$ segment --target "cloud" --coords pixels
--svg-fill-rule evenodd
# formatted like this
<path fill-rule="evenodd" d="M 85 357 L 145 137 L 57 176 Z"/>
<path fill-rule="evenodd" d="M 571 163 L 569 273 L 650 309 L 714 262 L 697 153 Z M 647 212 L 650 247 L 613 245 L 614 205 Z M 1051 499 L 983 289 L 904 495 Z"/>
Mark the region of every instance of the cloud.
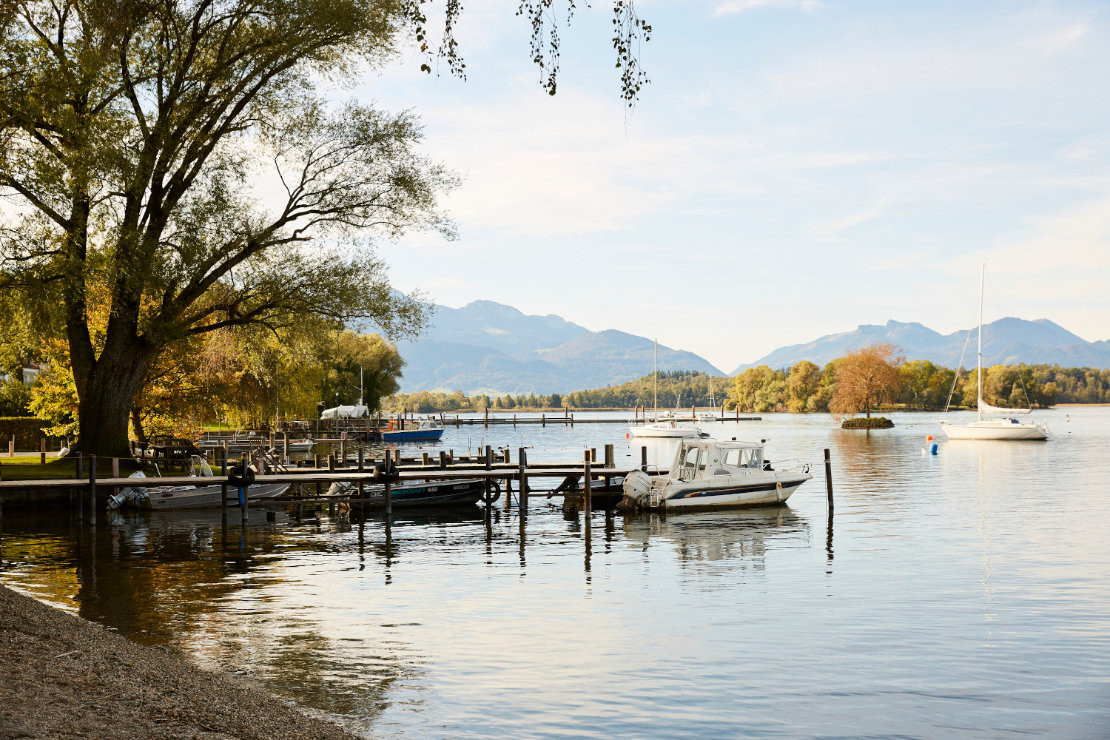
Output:
<path fill-rule="evenodd" d="M 825 5 L 819 0 L 727 0 L 715 8 L 713 16 L 733 15 L 761 8 L 775 8 L 798 9 L 808 13 L 814 12 Z"/>
<path fill-rule="evenodd" d="M 1046 55 L 1057 55 L 1071 50 L 1087 35 L 1090 29 L 1090 25 L 1084 22 L 1080 22 L 1069 25 L 1038 39 L 1038 46 Z"/>

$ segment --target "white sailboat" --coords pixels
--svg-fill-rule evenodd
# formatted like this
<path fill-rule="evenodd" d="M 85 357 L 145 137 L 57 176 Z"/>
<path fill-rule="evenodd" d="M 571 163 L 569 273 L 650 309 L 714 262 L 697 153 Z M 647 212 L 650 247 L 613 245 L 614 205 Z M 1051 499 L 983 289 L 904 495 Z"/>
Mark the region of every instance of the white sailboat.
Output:
<path fill-rule="evenodd" d="M 950 439 L 971 440 L 1046 440 L 1048 431 L 1045 425 L 1019 419 L 1014 416 L 1028 414 L 1032 409 L 1005 409 L 988 404 L 983 397 L 982 338 L 983 304 L 983 292 L 985 280 L 985 264 L 981 276 L 979 312 L 977 369 L 977 402 L 978 420 L 965 424 L 941 422 L 941 428 Z"/>
<path fill-rule="evenodd" d="M 656 339 L 654 348 L 653 371 L 653 387 L 654 399 L 653 422 L 630 426 L 630 433 L 633 437 L 672 438 L 695 438 L 700 436 L 700 430 L 694 425 L 678 421 L 673 418 L 659 421 L 658 408 L 658 390 L 657 386 L 658 370 L 658 344 Z"/>

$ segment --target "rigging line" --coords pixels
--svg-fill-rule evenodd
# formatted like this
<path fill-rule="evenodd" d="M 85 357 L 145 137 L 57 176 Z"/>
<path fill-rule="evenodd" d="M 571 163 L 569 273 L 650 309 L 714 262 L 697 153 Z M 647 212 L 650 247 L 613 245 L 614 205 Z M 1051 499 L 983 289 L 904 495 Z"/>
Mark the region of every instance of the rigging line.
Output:
<path fill-rule="evenodd" d="M 971 329 L 968 329 L 965 337 L 965 341 L 958 365 L 957 369 L 955 372 L 952 385 L 946 401 L 945 409 L 945 413 L 947 413 L 949 409 L 951 400 L 954 394 L 954 391 L 959 378 L 959 372 L 962 368 L 962 364 L 970 338 L 971 333 Z"/>

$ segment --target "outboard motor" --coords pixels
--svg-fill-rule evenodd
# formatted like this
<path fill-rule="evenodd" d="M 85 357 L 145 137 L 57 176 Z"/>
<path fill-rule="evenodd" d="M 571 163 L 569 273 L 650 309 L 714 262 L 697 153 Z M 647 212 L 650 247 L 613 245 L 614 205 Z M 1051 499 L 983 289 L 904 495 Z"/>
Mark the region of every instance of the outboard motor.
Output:
<path fill-rule="evenodd" d="M 636 470 L 627 475 L 624 480 L 622 486 L 625 496 L 640 504 L 651 490 L 651 479 L 648 474 L 640 470 Z"/>

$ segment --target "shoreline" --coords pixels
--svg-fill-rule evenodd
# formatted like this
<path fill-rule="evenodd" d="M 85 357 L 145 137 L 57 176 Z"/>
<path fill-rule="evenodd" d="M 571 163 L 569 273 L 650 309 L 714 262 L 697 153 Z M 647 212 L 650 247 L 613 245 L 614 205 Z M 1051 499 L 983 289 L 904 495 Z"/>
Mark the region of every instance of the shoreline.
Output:
<path fill-rule="evenodd" d="M 329 721 L 311 717 L 291 703 L 278 699 L 253 680 L 197 668 L 179 653 L 162 648 L 139 645 L 107 629 L 0 585 L 0 738 L 70 737 L 75 736 L 129 738 L 230 738 L 347 739 L 360 737 Z"/>

